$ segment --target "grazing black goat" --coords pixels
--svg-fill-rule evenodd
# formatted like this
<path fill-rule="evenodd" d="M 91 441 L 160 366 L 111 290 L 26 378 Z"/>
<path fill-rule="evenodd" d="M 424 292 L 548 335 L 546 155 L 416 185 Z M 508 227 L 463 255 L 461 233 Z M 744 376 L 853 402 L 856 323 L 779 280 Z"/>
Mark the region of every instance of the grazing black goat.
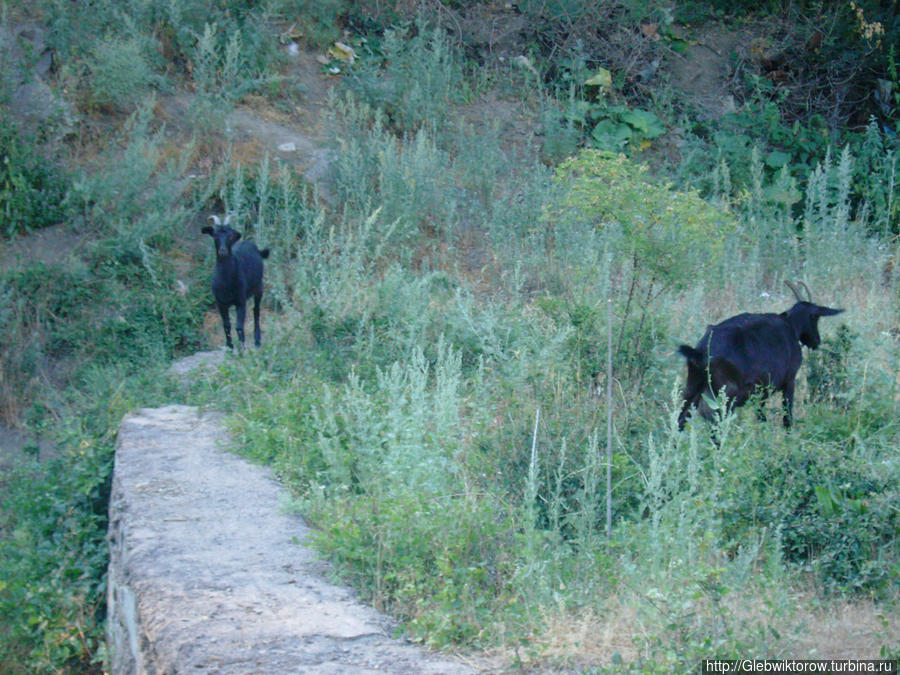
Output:
<path fill-rule="evenodd" d="M 836 315 L 844 311 L 814 304 L 807 286 L 801 282 L 807 293 L 807 300 L 802 299 L 796 287 L 787 282 L 799 302 L 782 314 L 740 314 L 708 328 L 695 348 L 682 344 L 677 351 L 687 359 L 687 380 L 684 392 L 684 402 L 678 419 L 679 429 L 683 429 L 692 407 L 697 406 L 701 416 L 710 421 L 714 421 L 714 412 L 704 397 L 714 398 L 724 388 L 729 408 L 742 406 L 757 390 L 764 400 L 771 390 L 782 391 L 784 415 L 783 424 L 787 429 L 791 426 L 795 379 L 802 361 L 801 344 L 815 350 L 820 344 L 818 321 L 820 317 Z"/>
<path fill-rule="evenodd" d="M 201 229 L 202 233 L 209 234 L 213 239 L 217 258 L 212 283 L 212 289 L 221 318 L 228 348 L 233 349 L 229 311 L 231 306 L 236 306 L 237 332 L 241 349 L 245 341 L 244 326 L 247 300 L 252 296 L 254 300 L 253 314 L 254 320 L 254 343 L 258 347 L 261 341 L 260 318 L 260 308 L 263 291 L 263 260 L 269 256 L 269 248 L 260 251 L 253 242 L 245 241 L 234 247 L 242 235 L 229 226 L 230 216 L 226 216 L 224 224 L 214 215 L 209 218 L 217 227 L 206 226 Z"/>

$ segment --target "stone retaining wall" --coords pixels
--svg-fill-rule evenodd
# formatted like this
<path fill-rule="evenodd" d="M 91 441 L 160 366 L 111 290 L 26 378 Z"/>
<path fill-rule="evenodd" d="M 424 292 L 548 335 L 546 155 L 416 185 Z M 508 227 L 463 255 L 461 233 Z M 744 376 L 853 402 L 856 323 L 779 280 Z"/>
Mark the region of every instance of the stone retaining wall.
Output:
<path fill-rule="evenodd" d="M 260 673 L 470 673 L 473 669 L 412 644 L 391 638 L 390 620 L 356 601 L 351 590 L 328 583 L 322 575 L 327 569 L 304 544 L 309 530 L 300 518 L 284 512 L 285 490 L 264 469 L 223 450 L 228 440 L 219 414 L 183 405 L 141 410 L 126 417 L 120 426 L 110 506 L 108 613 L 109 667 L 114 675 L 137 673 Z"/>

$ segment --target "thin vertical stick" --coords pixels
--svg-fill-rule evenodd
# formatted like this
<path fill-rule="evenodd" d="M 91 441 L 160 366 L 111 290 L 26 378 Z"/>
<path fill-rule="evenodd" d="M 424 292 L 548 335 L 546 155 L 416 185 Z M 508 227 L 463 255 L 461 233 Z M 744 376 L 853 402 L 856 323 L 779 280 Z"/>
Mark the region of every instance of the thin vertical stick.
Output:
<path fill-rule="evenodd" d="M 536 409 L 535 421 L 532 441 L 531 456 L 528 474 L 527 493 L 529 520 L 529 535 L 528 540 L 532 555 L 536 544 L 535 534 L 537 527 L 537 465 L 537 437 L 540 413 L 539 405 Z"/>
<path fill-rule="evenodd" d="M 612 505 L 611 488 L 612 433 L 612 390 L 613 386 L 612 351 L 612 299 L 608 297 L 607 304 L 608 344 L 607 373 L 607 441 L 606 458 L 607 462 L 606 471 L 606 528 L 607 544 L 609 544 L 611 537 Z"/>
<path fill-rule="evenodd" d="M 537 435 L 539 422 L 540 410 L 537 406 L 536 412 L 531 452 L 531 457 L 529 471 L 530 477 L 535 479 L 536 461 L 536 453 Z"/>

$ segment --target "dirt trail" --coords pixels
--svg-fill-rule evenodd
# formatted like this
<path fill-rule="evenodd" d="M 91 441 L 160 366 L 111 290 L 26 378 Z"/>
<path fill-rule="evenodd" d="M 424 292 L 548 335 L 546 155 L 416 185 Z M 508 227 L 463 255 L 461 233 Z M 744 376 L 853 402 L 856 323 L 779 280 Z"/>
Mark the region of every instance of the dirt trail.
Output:
<path fill-rule="evenodd" d="M 478 669 L 391 636 L 391 620 L 357 601 L 351 589 L 326 582 L 326 567 L 306 545 L 310 530 L 299 517 L 285 513 L 286 492 L 266 470 L 224 450 L 228 440 L 221 414 L 173 404 L 162 408 L 141 410 L 124 418 L 119 433 L 110 510 L 109 639 L 112 674 L 140 672 L 241 674 L 258 673 L 472 673 Z"/>

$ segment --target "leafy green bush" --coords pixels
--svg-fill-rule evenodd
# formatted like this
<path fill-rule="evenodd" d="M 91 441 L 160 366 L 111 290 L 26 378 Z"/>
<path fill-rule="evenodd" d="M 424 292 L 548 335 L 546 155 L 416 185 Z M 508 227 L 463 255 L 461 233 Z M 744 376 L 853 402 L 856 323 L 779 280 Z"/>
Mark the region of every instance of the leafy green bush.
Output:
<path fill-rule="evenodd" d="M 721 255 L 725 238 L 736 226 L 733 216 L 711 206 L 694 193 L 676 191 L 671 184 L 650 179 L 647 166 L 632 163 L 622 155 L 587 150 L 561 164 L 557 170 L 557 180 L 567 185 L 568 193 L 561 206 L 560 217 L 587 218 L 599 229 L 621 237 L 616 243 L 619 252 L 628 258 L 633 258 L 643 274 L 666 286 L 678 288 L 715 267 L 717 260 Z"/>
<path fill-rule="evenodd" d="M 862 355 L 853 347 L 860 337 L 845 324 L 841 324 L 835 335 L 824 339 L 816 351 L 810 353 L 807 368 L 807 378 L 811 399 L 818 402 L 826 402 L 843 408 L 850 404 L 848 398 L 852 395 L 853 385 L 850 364 L 850 359 L 859 360 Z"/>
<path fill-rule="evenodd" d="M 106 568 L 105 517 L 101 492 L 111 469 L 111 445 L 108 440 L 99 448 L 85 438 L 84 444 L 69 449 L 73 454 L 44 469 L 26 463 L 8 476 L 0 509 L 2 514 L 0 546 L 3 562 L 3 581 L 0 585 L 0 622 L 4 627 L 4 636 L 0 641 L 0 666 L 6 672 L 54 672 L 61 668 L 90 673 L 92 656 L 100 650 L 103 639 L 102 622 L 103 576 Z M 96 511 L 93 507 L 94 502 L 101 506 Z"/>
<path fill-rule="evenodd" d="M 376 50 L 362 56 L 359 63 L 351 69 L 348 87 L 363 101 L 374 108 L 382 110 L 393 127 L 400 133 L 411 134 L 423 128 L 440 128 L 448 117 L 451 104 L 463 101 L 467 94 L 461 62 L 443 30 L 429 25 L 423 14 L 418 17 L 414 26 L 406 24 L 387 30 Z"/>
<path fill-rule="evenodd" d="M 0 493 L 0 630 L 0 669 L 9 673 L 100 672 L 104 650 L 105 578 L 109 555 L 105 535 L 115 436 L 122 416 L 139 402 L 153 405 L 169 400 L 173 393 L 156 367 L 134 376 L 120 365 L 106 366 L 87 365 L 65 391 L 42 390 L 39 407 L 49 412 L 38 421 L 44 437 L 54 440 L 60 456 L 41 464 L 33 459 L 24 459 L 3 478 L 3 489 Z"/>
<path fill-rule="evenodd" d="M 131 110 L 138 104 L 155 78 L 151 65 L 146 53 L 148 47 L 137 37 L 124 38 L 111 35 L 95 46 L 91 53 L 89 62 L 91 95 L 90 100 L 92 104 L 117 110 Z"/>
<path fill-rule="evenodd" d="M 615 347 L 617 361 L 624 357 L 632 362 L 622 373 L 645 372 L 647 364 L 645 357 L 651 344 L 645 342 L 647 329 L 652 331 L 652 304 L 665 292 L 682 289 L 699 278 L 706 278 L 717 271 L 724 252 L 726 238 L 737 226 L 733 216 L 705 202 L 697 193 L 676 191 L 671 184 L 650 179 L 647 167 L 630 162 L 625 156 L 594 150 L 586 150 L 560 164 L 556 173 L 557 182 L 566 189 L 564 196 L 549 214 L 552 223 L 575 219 L 585 221 L 598 231 L 618 269 L 609 278 L 619 277 L 617 284 L 610 281 L 609 296 L 617 299 L 621 307 Z"/>
<path fill-rule="evenodd" d="M 818 582 L 827 590 L 841 592 L 890 593 L 891 585 L 900 573 L 897 540 L 900 524 L 891 506 L 897 499 L 900 486 L 896 472 L 878 472 L 872 462 L 859 462 L 857 454 L 841 433 L 829 433 L 832 415 L 826 413 L 807 418 L 805 425 L 823 425 L 814 431 L 835 439 L 815 443 L 751 445 L 739 465 L 726 469 L 726 474 L 742 486 L 723 500 L 723 519 L 732 540 L 740 541 L 748 537 L 747 524 L 755 523 L 780 534 L 784 559 L 814 573 Z"/>
<path fill-rule="evenodd" d="M 564 103 L 564 113 L 561 120 L 556 121 L 545 114 L 544 125 L 545 140 L 543 150 L 545 157 L 551 158 L 560 151 L 552 152 L 553 143 L 562 144 L 561 150 L 568 146 L 577 146 L 583 137 L 588 146 L 614 153 L 623 152 L 633 155 L 651 146 L 652 139 L 657 139 L 667 131 L 657 113 L 640 108 L 610 102 L 602 98 L 598 101 L 590 101 L 583 98 L 576 98 L 574 86 L 570 90 L 568 101 Z M 574 154 L 575 147 L 571 147 L 559 159 Z M 601 73 L 609 76 L 609 72 L 601 68 Z"/>
<path fill-rule="evenodd" d="M 0 215 L 4 224 L 0 234 L 10 236 L 59 223 L 67 217 L 67 210 L 64 205 L 69 180 L 62 170 L 40 155 L 33 140 L 21 137 L 21 132 L 7 121 L 0 122 Z"/>

